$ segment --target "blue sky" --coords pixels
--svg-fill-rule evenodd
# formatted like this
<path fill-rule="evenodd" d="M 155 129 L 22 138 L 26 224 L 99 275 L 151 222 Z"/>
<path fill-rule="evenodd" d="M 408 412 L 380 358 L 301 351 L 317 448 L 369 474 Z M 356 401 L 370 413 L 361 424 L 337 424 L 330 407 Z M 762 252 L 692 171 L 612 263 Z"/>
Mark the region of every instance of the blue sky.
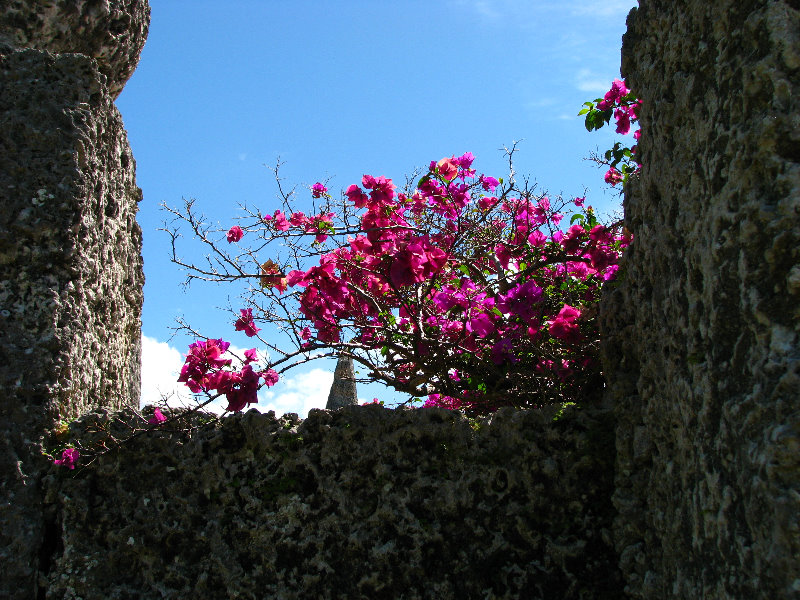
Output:
<path fill-rule="evenodd" d="M 268 166 L 284 160 L 281 171 L 288 184 L 305 186 L 330 178 L 330 191 L 342 190 L 366 173 L 402 180 L 405 174 L 442 157 L 471 151 L 477 157 L 474 167 L 489 175 L 504 176 L 506 167 L 500 148 L 522 139 L 514 168 L 553 194 L 582 195 L 601 212 L 616 210 L 620 198 L 602 182 L 602 171 L 585 159 L 593 149 L 611 147 L 613 135 L 605 131 L 589 134 L 576 114 L 584 101 L 603 95 L 619 72 L 621 38 L 633 0 L 543 2 L 532 0 L 355 1 L 151 0 L 152 18 L 149 37 L 138 67 L 117 101 L 137 163 L 137 180 L 145 195 L 137 218 L 143 229 L 146 284 L 143 320 L 143 403 L 156 402 L 160 393 L 170 393 L 190 337 L 171 337 L 176 318 L 182 317 L 207 336 L 225 338 L 240 348 L 251 348 L 250 339 L 233 330 L 231 316 L 221 308 L 237 305 L 242 288 L 196 284 L 183 288 L 184 274 L 169 261 L 169 237 L 159 230 L 168 215 L 158 205 L 180 206 L 182 198 L 192 198 L 211 222 L 229 228 L 245 203 L 270 212 L 278 207 L 275 184 Z M 305 414 L 309 408 L 324 406 L 334 363 L 319 361 L 301 369 L 261 397 L 258 408 Z M 360 398 L 391 400 L 396 397 L 379 385 L 359 386 Z M 201 258 L 188 241 L 181 247 L 188 258 Z"/>

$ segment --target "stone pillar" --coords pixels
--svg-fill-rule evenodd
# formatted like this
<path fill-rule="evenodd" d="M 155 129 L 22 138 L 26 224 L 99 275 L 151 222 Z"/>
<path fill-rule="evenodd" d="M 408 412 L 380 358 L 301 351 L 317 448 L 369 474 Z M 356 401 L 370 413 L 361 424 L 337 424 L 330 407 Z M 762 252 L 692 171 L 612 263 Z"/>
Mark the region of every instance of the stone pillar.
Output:
<path fill-rule="evenodd" d="M 635 598 L 718 598 L 787 599 L 800 595 L 800 262 L 800 6 L 796 1 L 706 0 L 644 0 L 630 14 L 623 46 L 623 74 L 642 100 L 640 151 L 644 167 L 640 179 L 626 191 L 625 220 L 635 237 L 618 279 L 603 302 L 604 367 L 617 416 L 616 540 L 630 595 Z"/>
<path fill-rule="evenodd" d="M 0 562 L 4 574 L 0 581 L 0 598 L 36 598 L 38 574 L 47 569 L 47 541 L 55 526 L 44 520 L 38 481 L 50 464 L 40 452 L 58 420 L 69 420 L 95 406 L 121 407 L 138 405 L 140 382 L 140 323 L 143 281 L 140 228 L 134 219 L 142 192 L 135 184 L 135 166 L 121 118 L 113 102 L 134 69 L 150 23 L 147 0 L 116 0 L 20 1 L 0 0 Z"/>
<path fill-rule="evenodd" d="M 341 354 L 338 359 L 336 368 L 334 374 L 334 378 L 325 409 L 332 410 L 346 406 L 357 405 L 358 403 L 355 376 L 352 358 L 346 354 Z"/>

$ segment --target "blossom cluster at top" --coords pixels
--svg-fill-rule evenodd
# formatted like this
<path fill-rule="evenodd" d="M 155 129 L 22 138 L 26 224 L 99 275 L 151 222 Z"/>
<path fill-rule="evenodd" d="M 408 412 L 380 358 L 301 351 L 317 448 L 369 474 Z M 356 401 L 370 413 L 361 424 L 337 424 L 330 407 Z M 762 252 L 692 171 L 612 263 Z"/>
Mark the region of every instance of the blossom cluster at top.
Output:
<path fill-rule="evenodd" d="M 390 178 L 365 175 L 360 185 L 350 185 L 344 193 L 348 203 L 361 210 L 359 232 L 330 252 L 322 254 L 316 266 L 286 271 L 270 260 L 262 265 L 261 286 L 281 294 L 292 288 L 301 290 L 297 299 L 302 321 L 297 323 L 297 334 L 307 348 L 341 343 L 344 330 L 356 333 L 353 341 L 363 348 L 378 349 L 391 359 L 390 367 L 400 383 L 423 371 L 421 363 L 456 365 L 462 374 L 457 380 L 450 374 L 438 377 L 444 388 L 461 388 L 474 398 L 489 394 L 496 379 L 502 379 L 509 395 L 515 391 L 502 369 L 523 363 L 544 383 L 550 377 L 562 382 L 588 368 L 596 368 L 592 345 L 597 333 L 581 307 L 596 301 L 599 284 L 614 277 L 620 252 L 630 240 L 624 233 L 598 223 L 589 207 L 564 231 L 558 228 L 564 216 L 548 197 L 493 195 L 501 181 L 475 172 L 472 153 L 434 161 L 412 195 L 400 193 Z M 294 232 L 312 234 L 318 243 L 336 232 L 333 212 L 310 216 L 278 210 L 263 219 L 275 236 Z M 496 368 L 474 384 L 480 362 L 494 364 Z M 584 198 L 575 198 L 573 205 L 582 210 Z M 521 365 L 508 372 L 521 372 Z"/>
<path fill-rule="evenodd" d="M 632 125 L 638 121 L 639 113 L 642 103 L 631 91 L 627 86 L 624 80 L 614 79 L 611 87 L 602 99 L 598 98 L 593 102 L 584 103 L 585 108 L 581 110 L 579 114 L 586 115 L 586 128 L 590 131 L 598 129 L 609 123 L 613 115 L 616 123 L 616 133 L 626 135 L 630 133 Z M 637 155 L 637 145 L 627 148 L 617 141 L 613 148 L 605 153 L 605 158 L 609 165 L 609 170 L 605 173 L 604 180 L 613 186 L 625 181 L 629 175 L 638 171 L 642 167 Z M 637 128 L 632 134 L 637 143 L 640 138 L 641 130 Z"/>

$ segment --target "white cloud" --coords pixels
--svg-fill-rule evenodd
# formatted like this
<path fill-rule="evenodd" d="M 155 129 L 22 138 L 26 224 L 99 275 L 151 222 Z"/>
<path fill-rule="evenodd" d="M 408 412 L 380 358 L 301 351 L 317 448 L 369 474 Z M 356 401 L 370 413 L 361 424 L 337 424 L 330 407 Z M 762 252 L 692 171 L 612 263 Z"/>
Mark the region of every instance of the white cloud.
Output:
<path fill-rule="evenodd" d="M 262 411 L 274 410 L 277 416 L 291 411 L 298 414 L 303 418 L 307 416 L 308 412 L 311 408 L 325 408 L 328 396 L 333 379 L 333 373 L 319 368 L 315 368 L 306 372 L 288 376 L 283 376 L 275 386 L 259 394 L 259 405 L 255 407 Z"/>
<path fill-rule="evenodd" d="M 185 359 L 184 353 L 164 342 L 142 335 L 142 385 L 141 404 L 161 404 L 166 397 L 167 405 L 175 407 L 194 407 L 197 401 L 184 384 L 176 382 Z M 273 410 L 278 416 L 292 411 L 305 418 L 311 408 L 324 408 L 333 379 L 333 372 L 318 368 L 295 374 L 283 375 L 277 384 L 271 388 L 263 388 L 259 394 L 259 403 L 249 406 L 262 412 Z M 227 400 L 223 397 L 206 406 L 205 410 L 221 414 L 227 405 Z M 245 348 L 230 346 L 229 351 L 238 356 L 243 358 Z M 265 356 L 259 351 L 259 358 L 264 361 Z"/>
<path fill-rule="evenodd" d="M 184 362 L 184 356 L 175 348 L 154 338 L 142 335 L 142 371 L 141 404 L 160 404 L 163 398 L 169 398 L 169 404 L 176 406 L 193 403 L 193 399 L 187 388 L 177 381 L 181 368 Z"/>

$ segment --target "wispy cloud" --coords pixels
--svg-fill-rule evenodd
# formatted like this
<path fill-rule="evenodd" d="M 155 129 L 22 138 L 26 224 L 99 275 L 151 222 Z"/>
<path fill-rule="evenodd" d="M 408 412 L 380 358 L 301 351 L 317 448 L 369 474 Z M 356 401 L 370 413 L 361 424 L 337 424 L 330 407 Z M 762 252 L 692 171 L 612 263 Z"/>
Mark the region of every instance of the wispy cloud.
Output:
<path fill-rule="evenodd" d="M 564 3 L 563 6 L 568 9 L 571 14 L 575 16 L 584 16 L 605 18 L 624 19 L 633 7 L 639 6 L 637 0 L 606 0 L 603 2 L 598 2 L 594 0 L 573 0 Z"/>
<path fill-rule="evenodd" d="M 547 97 L 545 98 L 541 98 L 534 100 L 528 101 L 524 103 L 524 108 L 531 110 L 534 110 L 554 106 L 557 104 L 557 98 Z"/>
<path fill-rule="evenodd" d="M 600 75 L 588 69 L 580 69 L 576 75 L 575 81 L 575 85 L 577 89 L 583 92 L 591 92 L 601 95 L 609 90 L 612 79 L 607 76 Z"/>
<path fill-rule="evenodd" d="M 549 20 L 574 17 L 610 20 L 624 20 L 631 8 L 638 5 L 637 0 L 607 0 L 600 2 L 593 0 L 563 0 L 559 3 L 548 0 L 452 0 L 453 4 L 460 9 L 472 10 L 478 17 L 492 21 L 516 26 L 523 25 L 534 25 L 541 26 L 543 17 Z"/>

